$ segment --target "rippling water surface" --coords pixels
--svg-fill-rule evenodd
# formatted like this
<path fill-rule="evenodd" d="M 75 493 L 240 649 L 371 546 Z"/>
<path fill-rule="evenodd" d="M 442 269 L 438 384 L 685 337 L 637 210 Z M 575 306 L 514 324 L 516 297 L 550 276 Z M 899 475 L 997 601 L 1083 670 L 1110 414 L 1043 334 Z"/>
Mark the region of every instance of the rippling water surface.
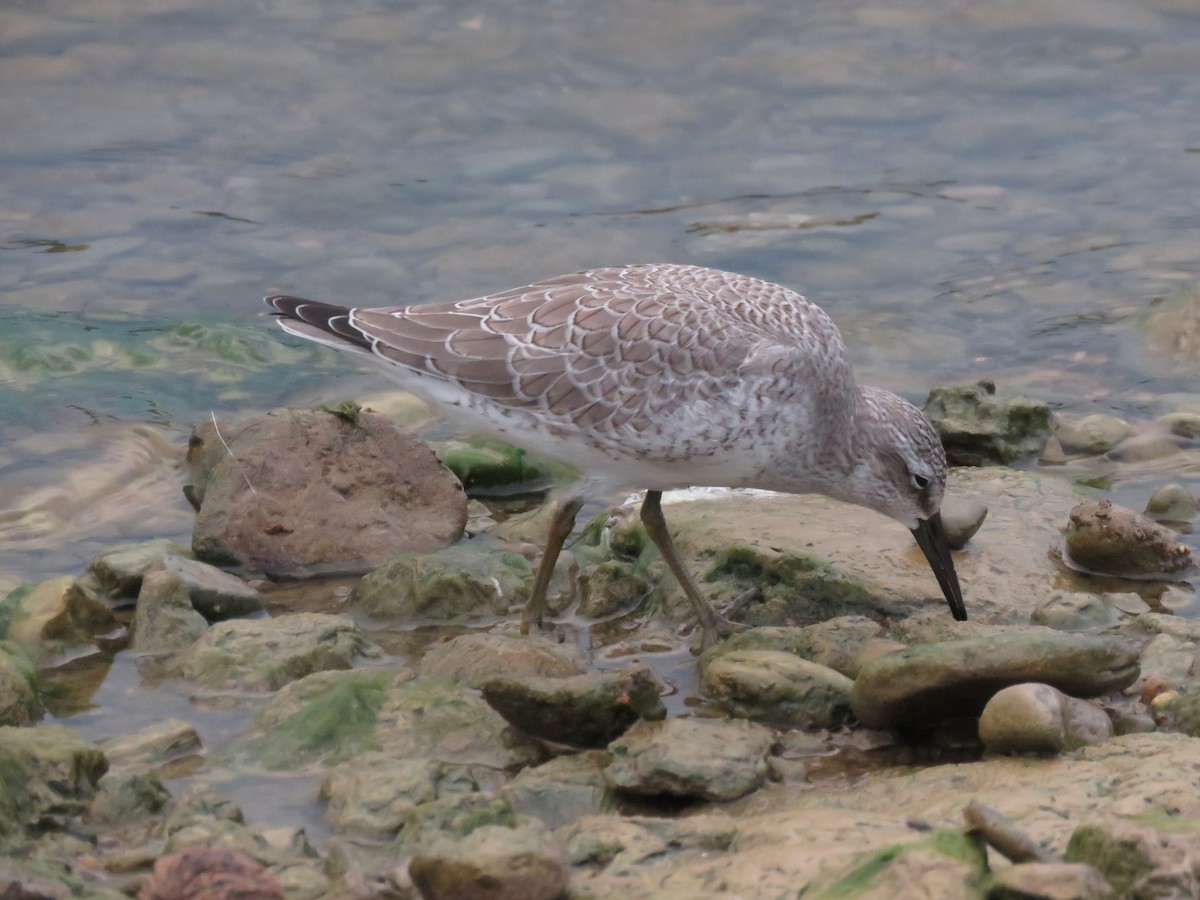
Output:
<path fill-rule="evenodd" d="M 844 330 L 862 377 L 921 400 L 930 385 L 985 375 L 1072 413 L 1110 412 L 1140 421 L 1179 407 L 1200 410 L 1197 363 L 1148 342 L 1139 324 L 1155 302 L 1195 283 L 1200 269 L 1200 14 L 1193 0 L 914 0 L 896 3 L 831 2 L 415 2 L 49 0 L 0 8 L 0 433 L 0 587 L 78 570 L 97 551 L 125 539 L 166 536 L 188 541 L 191 522 L 178 465 L 192 423 L 289 404 L 336 400 L 382 383 L 329 352 L 283 343 L 261 313 L 260 295 L 276 289 L 365 305 L 466 297 L 583 267 L 664 259 L 744 271 L 793 286 L 825 307 Z M 1198 488 L 1196 473 L 1164 467 L 1117 487 L 1135 501 L 1164 479 Z M 111 680 L 101 706 L 119 710 L 124 692 Z"/>

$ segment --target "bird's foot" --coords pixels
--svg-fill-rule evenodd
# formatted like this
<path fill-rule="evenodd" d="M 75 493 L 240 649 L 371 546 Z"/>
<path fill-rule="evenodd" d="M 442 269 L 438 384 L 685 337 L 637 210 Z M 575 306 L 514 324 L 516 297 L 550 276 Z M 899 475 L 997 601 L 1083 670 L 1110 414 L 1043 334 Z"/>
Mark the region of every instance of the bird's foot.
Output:
<path fill-rule="evenodd" d="M 750 626 L 734 621 L 730 617 L 740 611 L 749 603 L 761 595 L 761 590 L 754 588 L 738 596 L 720 613 L 707 607 L 704 614 L 694 617 L 693 621 L 698 621 L 702 634 L 701 651 L 717 645 L 723 639 L 741 631 L 747 630 Z"/>

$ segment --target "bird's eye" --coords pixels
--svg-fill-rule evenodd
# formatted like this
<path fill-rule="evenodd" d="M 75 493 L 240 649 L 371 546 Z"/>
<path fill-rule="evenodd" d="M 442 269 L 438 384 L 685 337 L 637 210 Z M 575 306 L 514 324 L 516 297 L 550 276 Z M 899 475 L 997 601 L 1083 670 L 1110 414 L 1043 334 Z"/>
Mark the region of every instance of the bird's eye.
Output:
<path fill-rule="evenodd" d="M 911 477 L 911 483 L 914 488 L 921 491 L 925 490 L 929 485 L 929 479 L 923 475 L 914 473 Z"/>

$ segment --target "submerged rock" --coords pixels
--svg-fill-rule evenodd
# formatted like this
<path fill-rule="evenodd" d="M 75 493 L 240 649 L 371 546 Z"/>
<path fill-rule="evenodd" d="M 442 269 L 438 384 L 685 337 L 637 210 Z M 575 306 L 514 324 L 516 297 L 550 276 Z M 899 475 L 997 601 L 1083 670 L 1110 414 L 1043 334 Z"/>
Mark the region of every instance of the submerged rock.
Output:
<path fill-rule="evenodd" d="M 1144 513 L 1149 518 L 1158 522 L 1185 523 L 1195 519 L 1197 512 L 1197 499 L 1182 485 L 1171 483 L 1158 488 L 1148 500 Z"/>
<path fill-rule="evenodd" d="M 466 497 L 458 480 L 438 462 L 430 447 L 378 414 L 349 407 L 335 412 L 278 410 L 221 431 L 210 421 L 194 428 L 187 453 L 192 483 L 185 492 L 198 511 L 192 542 L 197 557 L 212 563 L 251 566 L 274 576 L 366 571 L 403 552 L 422 553 L 446 547 L 462 536 L 466 521 Z"/>
<path fill-rule="evenodd" d="M 1064 453 L 1071 455 L 1101 455 L 1111 450 L 1133 433 L 1133 428 L 1128 422 L 1110 415 L 1102 414 L 1092 414 L 1077 420 L 1066 420 L 1056 417 L 1054 424 L 1054 433 Z"/>
<path fill-rule="evenodd" d="M 1190 549 L 1176 540 L 1174 533 L 1129 509 L 1102 500 L 1098 502 L 1085 501 L 1072 508 L 1065 533 L 1067 555 L 1077 564 L 1091 571 L 1135 579 L 1177 579 L 1192 567 Z"/>
<path fill-rule="evenodd" d="M 189 599 L 192 608 L 210 622 L 252 614 L 264 608 L 258 591 L 240 579 L 216 567 L 192 558 L 189 552 L 170 541 L 156 540 L 115 547 L 95 557 L 88 565 L 88 574 L 101 590 L 113 598 L 139 598 L 147 576 L 156 573 L 168 573 L 176 578 Z"/>
<path fill-rule="evenodd" d="M 297 613 L 270 619 L 232 620 L 214 625 L 194 644 L 171 661 L 166 670 L 170 676 L 186 679 L 196 686 L 226 690 L 275 691 L 284 685 L 313 673 L 329 669 L 349 669 L 354 659 L 368 650 L 370 646 L 350 617 L 315 613 Z"/>
<path fill-rule="evenodd" d="M 1119 619 L 1118 611 L 1100 594 L 1066 591 L 1056 591 L 1037 605 L 1030 617 L 1033 623 L 1064 631 L 1096 631 L 1109 626 Z"/>
<path fill-rule="evenodd" d="M 140 653 L 171 652 L 189 647 L 204 634 L 208 627 L 206 618 L 195 610 L 183 579 L 177 573 L 166 570 L 158 570 L 147 574 L 142 581 L 134 619 L 131 629 L 131 648 Z"/>
<path fill-rule="evenodd" d="M 638 664 L 621 671 L 595 672 L 565 677 L 506 675 L 495 676 L 483 682 L 481 688 L 484 699 L 511 724 L 527 734 L 546 740 L 578 747 L 597 747 L 605 745 L 622 734 L 639 719 L 660 720 L 667 714 L 660 696 L 663 688 L 646 666 Z"/>
<path fill-rule="evenodd" d="M 1028 683 L 1008 687 L 996 693 L 985 706 L 979 721 L 979 736 L 989 751 L 1003 753 L 1058 753 L 1089 744 L 1099 744 L 1111 737 L 1113 732 L 1112 724 L 1105 712 L 1091 703 L 1068 696 L 1048 685 Z"/>
<path fill-rule="evenodd" d="M 369 573 L 352 592 L 348 605 L 372 617 L 406 621 L 428 619 L 441 621 L 462 615 L 502 615 L 527 592 L 532 573 L 530 564 L 518 554 L 499 551 L 473 544 L 456 546 L 424 555 L 398 557 Z"/>
<path fill-rule="evenodd" d="M 739 720 L 711 720 L 672 718 L 662 722 L 640 722 L 609 747 L 614 760 L 605 770 L 605 777 L 612 788 L 643 796 L 667 795 L 709 800 L 733 800 L 757 789 L 764 781 L 768 772 L 767 757 L 774 742 L 774 734 L 763 726 Z"/>
<path fill-rule="evenodd" d="M 864 665 L 851 691 L 851 707 L 863 725 L 874 728 L 893 727 L 920 728 L 951 717 L 979 714 L 988 700 L 1001 688 L 1024 682 L 1042 682 L 1074 696 L 1090 697 L 1130 686 L 1139 676 L 1138 657 L 1133 645 L 1119 638 L 1048 631 L 1004 632 L 989 636 L 918 645 L 873 659 Z"/>
<path fill-rule="evenodd" d="M 988 379 L 971 384 L 962 384 L 936 388 L 930 392 L 923 409 L 938 430 L 950 465 L 981 466 L 997 463 L 1006 464 L 1041 450 L 1050 434 L 1051 412 L 1045 403 L 1022 397 L 1003 399 L 996 397 L 996 384 Z"/>
<path fill-rule="evenodd" d="M 112 767 L 123 767 L 160 765 L 184 756 L 196 754 L 202 750 L 202 744 L 199 735 L 191 723 L 172 717 L 132 732 L 128 732 L 103 742 L 99 745 Z"/>

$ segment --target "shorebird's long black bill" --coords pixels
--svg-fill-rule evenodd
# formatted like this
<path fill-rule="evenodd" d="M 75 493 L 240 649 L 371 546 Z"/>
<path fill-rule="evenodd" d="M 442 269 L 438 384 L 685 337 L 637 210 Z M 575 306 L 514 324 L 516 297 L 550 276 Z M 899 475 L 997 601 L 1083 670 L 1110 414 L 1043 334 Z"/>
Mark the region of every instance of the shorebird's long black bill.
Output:
<path fill-rule="evenodd" d="M 928 561 L 942 589 L 955 621 L 967 621 L 967 615 L 959 583 L 939 512 L 925 520 L 919 520 L 916 528 L 912 529 L 912 533 Z"/>

